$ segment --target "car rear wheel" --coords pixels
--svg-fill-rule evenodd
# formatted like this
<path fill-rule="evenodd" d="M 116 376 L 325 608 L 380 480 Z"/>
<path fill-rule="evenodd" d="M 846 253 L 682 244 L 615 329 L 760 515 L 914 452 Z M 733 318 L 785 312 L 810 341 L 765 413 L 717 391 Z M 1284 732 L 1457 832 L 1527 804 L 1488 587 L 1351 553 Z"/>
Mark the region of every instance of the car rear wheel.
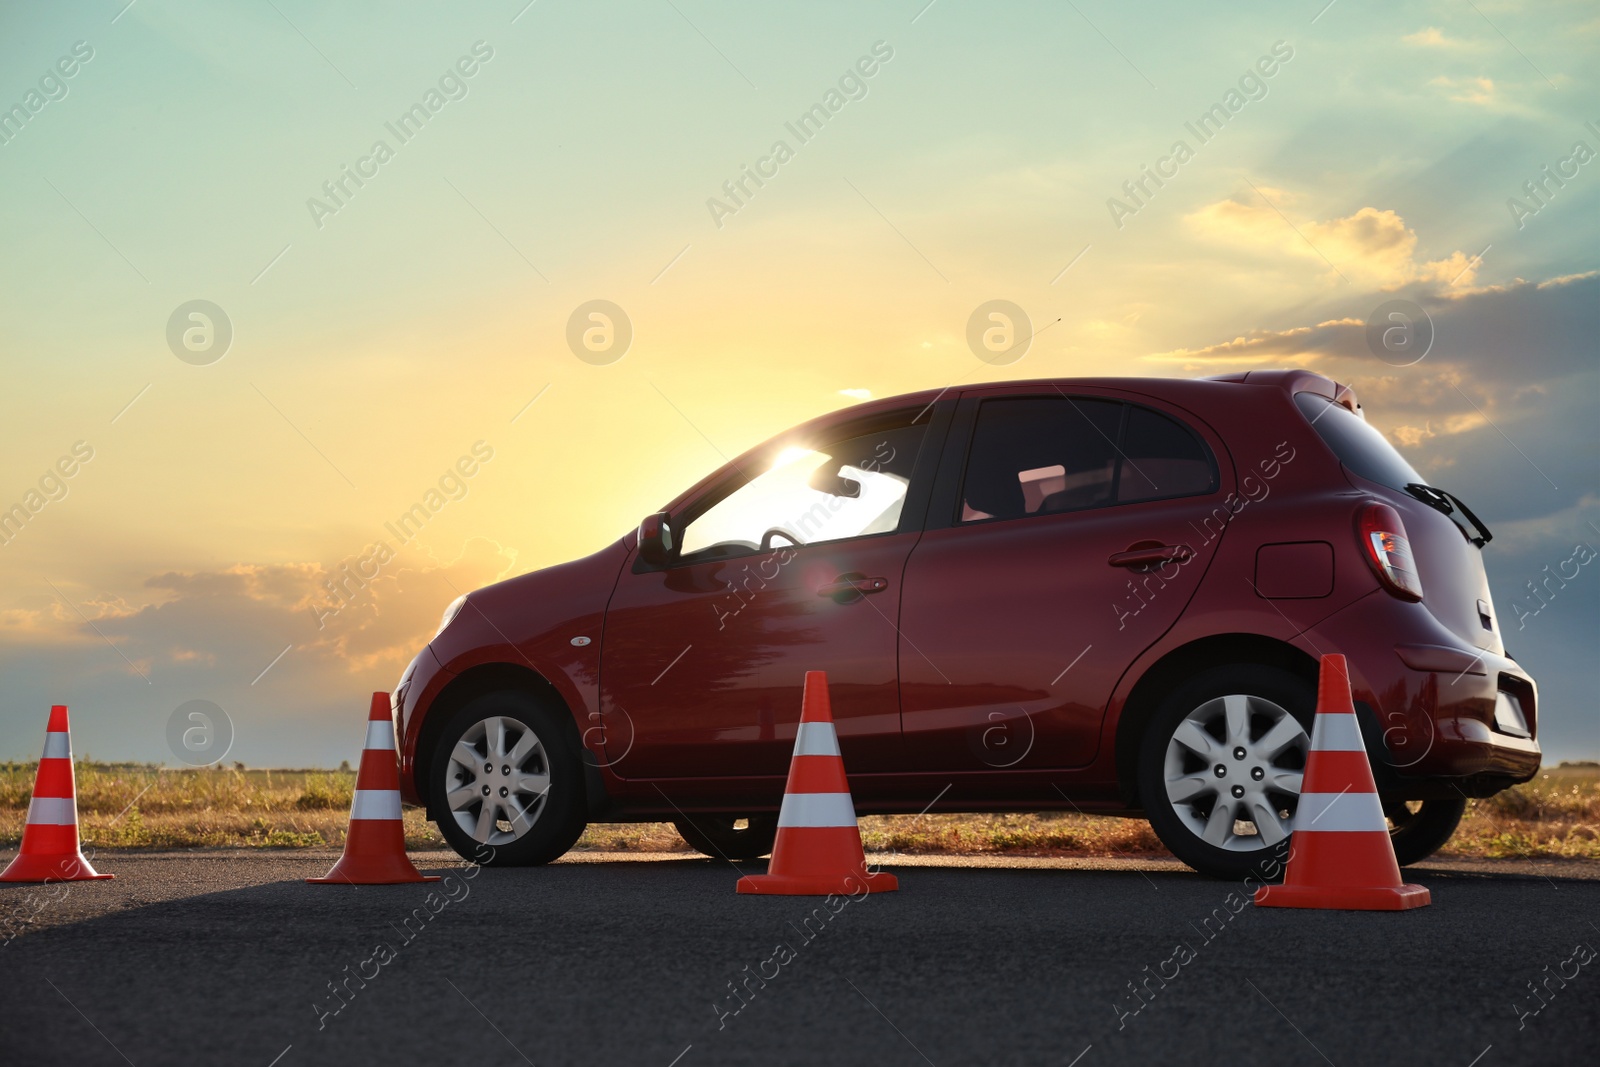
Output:
<path fill-rule="evenodd" d="M 704 855 L 731 860 L 756 859 L 771 853 L 777 832 L 777 814 L 751 816 L 747 818 L 726 814 L 695 814 L 673 820 L 678 832 L 689 845 Z"/>
<path fill-rule="evenodd" d="M 1243 663 L 1203 671 L 1170 693 L 1155 713 L 1142 740 L 1138 768 L 1141 799 L 1153 829 L 1172 853 L 1201 873 L 1216 878 L 1241 879 L 1251 874 L 1268 881 L 1280 877 L 1304 770 L 1316 700 L 1315 687 L 1305 679 L 1278 668 Z"/>
<path fill-rule="evenodd" d="M 565 716 L 537 703 L 528 693 L 503 690 L 478 697 L 449 717 L 432 756 L 430 778 L 431 809 L 441 834 L 460 855 L 489 866 L 517 866 L 547 863 L 565 853 L 576 841 L 587 824 L 582 770 L 571 723 Z"/>
<path fill-rule="evenodd" d="M 1431 855 L 1446 843 L 1453 834 L 1465 812 L 1467 801 L 1463 798 L 1420 801 L 1390 801 L 1382 806 L 1389 825 L 1391 839 L 1399 865 L 1404 866 L 1418 862 Z"/>

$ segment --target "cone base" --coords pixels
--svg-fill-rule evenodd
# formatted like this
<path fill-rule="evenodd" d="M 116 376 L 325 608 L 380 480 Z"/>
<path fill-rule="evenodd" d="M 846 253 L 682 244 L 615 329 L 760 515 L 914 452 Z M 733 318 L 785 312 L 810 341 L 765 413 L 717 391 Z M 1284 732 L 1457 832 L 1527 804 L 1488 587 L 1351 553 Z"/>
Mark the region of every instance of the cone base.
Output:
<path fill-rule="evenodd" d="M 1260 888 L 1253 899 L 1257 907 L 1275 907 L 1338 910 L 1399 911 L 1431 905 L 1431 893 L 1426 887 L 1413 884 L 1403 884 L 1396 886 L 1368 887 L 1339 887 L 1272 885 Z"/>
<path fill-rule="evenodd" d="M 0 882 L 38 883 L 89 880 L 107 880 L 115 878 L 114 874 L 96 872 L 82 853 L 41 854 L 19 853 L 0 875 Z"/>
<path fill-rule="evenodd" d="M 356 885 L 399 884 L 439 881 L 440 876 L 427 876 L 418 871 L 404 853 L 396 857 L 351 859 L 347 856 L 340 859 L 323 878 L 306 878 L 307 884 L 333 884 Z"/>
<path fill-rule="evenodd" d="M 401 884 L 441 880 L 437 876 L 424 876 L 414 867 L 405 850 L 403 826 L 399 819 L 372 819 L 352 818 L 341 857 L 323 878 L 307 878 L 308 884 Z"/>
<path fill-rule="evenodd" d="M 879 873 L 862 875 L 852 872 L 835 874 L 801 875 L 746 875 L 737 882 L 737 892 L 741 894 L 770 895 L 828 895 L 832 894 L 855 895 L 864 884 L 868 894 L 894 891 L 898 889 L 898 880 L 893 874 Z"/>

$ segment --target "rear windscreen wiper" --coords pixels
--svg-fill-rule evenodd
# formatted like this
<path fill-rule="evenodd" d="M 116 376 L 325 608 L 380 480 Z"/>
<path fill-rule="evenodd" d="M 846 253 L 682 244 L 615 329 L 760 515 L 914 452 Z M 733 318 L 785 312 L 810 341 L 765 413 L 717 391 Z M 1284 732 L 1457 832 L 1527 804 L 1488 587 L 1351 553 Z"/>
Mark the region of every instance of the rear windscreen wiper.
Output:
<path fill-rule="evenodd" d="M 1453 516 L 1457 511 L 1477 531 L 1475 535 L 1463 529 L 1463 534 L 1476 546 L 1481 548 L 1493 538 L 1491 531 L 1459 498 L 1448 492 L 1422 483 L 1409 483 L 1404 487 L 1410 495 L 1448 516 Z"/>
<path fill-rule="evenodd" d="M 1483 521 L 1477 517 L 1459 497 L 1446 493 L 1457 509 L 1478 531 L 1478 536 L 1469 538 L 1480 548 L 1493 539 L 1492 533 Z"/>

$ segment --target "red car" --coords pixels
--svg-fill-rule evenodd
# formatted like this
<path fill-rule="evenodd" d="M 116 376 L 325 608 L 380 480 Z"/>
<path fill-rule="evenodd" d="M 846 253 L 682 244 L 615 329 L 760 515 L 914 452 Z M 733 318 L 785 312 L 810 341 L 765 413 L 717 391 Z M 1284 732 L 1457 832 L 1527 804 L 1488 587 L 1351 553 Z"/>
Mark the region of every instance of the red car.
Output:
<path fill-rule="evenodd" d="M 408 667 L 394 694 L 404 790 L 464 856 L 492 845 L 495 864 L 547 863 L 569 849 L 588 822 L 670 820 L 697 850 L 736 859 L 770 851 L 807 670 L 825 670 L 858 813 L 1069 811 L 1143 816 L 1175 855 L 1206 874 L 1240 878 L 1286 846 L 1309 742 L 1319 653 L 1343 652 L 1399 860 L 1414 863 L 1449 839 L 1466 803 L 1533 777 L 1540 763 L 1535 682 L 1504 651 L 1481 556 L 1491 533 L 1453 493 L 1428 485 L 1365 419 L 1352 390 L 1314 372 L 1259 371 L 1205 380 L 1110 378 L 994 383 L 873 401 L 817 418 L 735 459 L 597 554 L 476 590 L 449 606 L 438 634 Z"/>

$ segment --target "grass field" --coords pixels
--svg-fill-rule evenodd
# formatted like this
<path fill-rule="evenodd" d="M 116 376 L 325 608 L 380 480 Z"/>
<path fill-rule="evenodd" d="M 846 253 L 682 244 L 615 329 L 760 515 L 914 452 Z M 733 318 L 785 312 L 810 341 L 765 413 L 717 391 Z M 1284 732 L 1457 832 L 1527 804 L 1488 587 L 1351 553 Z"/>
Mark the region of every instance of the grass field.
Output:
<path fill-rule="evenodd" d="M 79 762 L 76 771 L 82 839 L 96 848 L 303 847 L 336 846 L 343 842 L 354 779 L 351 771 L 203 769 L 165 769 L 147 765 Z M 1150 856 L 1167 854 L 1146 823 L 1139 820 L 1056 813 L 1004 815 L 873 816 L 862 819 L 863 838 L 869 850 L 917 853 L 992 853 L 1100 856 Z M 1470 804 L 1465 820 L 1442 854 L 1486 858 L 1562 857 L 1600 859 L 1600 766 L 1590 764 L 1546 769 L 1530 783 Z M 577 848 L 644 851 L 690 851 L 668 823 L 592 825 Z M 34 779 L 35 764 L 0 764 L 0 846 L 14 846 L 20 839 Z M 420 849 L 445 847 L 442 838 L 418 809 L 404 812 L 408 846 Z"/>

